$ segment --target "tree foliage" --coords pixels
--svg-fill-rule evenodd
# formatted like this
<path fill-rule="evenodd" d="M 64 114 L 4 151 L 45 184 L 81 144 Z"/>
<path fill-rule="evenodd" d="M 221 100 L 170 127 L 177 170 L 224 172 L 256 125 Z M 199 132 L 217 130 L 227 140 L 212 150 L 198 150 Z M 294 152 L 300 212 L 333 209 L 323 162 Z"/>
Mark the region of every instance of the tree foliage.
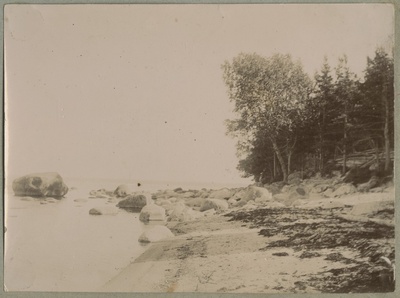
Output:
<path fill-rule="evenodd" d="M 378 48 L 373 59 L 368 58 L 367 63 L 367 67 L 365 71 L 365 80 L 362 86 L 363 97 L 360 101 L 359 115 L 360 121 L 371 138 L 375 140 L 377 147 L 381 146 L 384 147 L 385 157 L 385 172 L 390 171 L 390 150 L 393 146 L 394 140 L 394 67 L 393 59 L 389 58 L 388 54 L 383 49 Z"/>
<path fill-rule="evenodd" d="M 235 111 L 240 118 L 229 123 L 229 131 L 241 132 L 249 135 L 248 141 L 253 149 L 257 147 L 254 140 L 261 136 L 266 139 L 278 158 L 285 181 L 288 177 L 287 162 L 283 156 L 283 151 L 279 144 L 282 140 L 286 140 L 286 146 L 290 146 L 293 141 L 293 134 L 296 124 L 304 120 L 306 103 L 311 91 L 311 81 L 303 71 L 301 64 L 293 62 L 290 56 L 277 54 L 268 59 L 256 54 L 240 54 L 231 62 L 226 62 L 223 66 L 225 82 L 228 88 L 229 97 L 235 104 Z"/>
<path fill-rule="evenodd" d="M 224 81 L 227 87 L 229 98 L 233 103 L 237 118 L 227 120 L 227 133 L 237 139 L 238 156 L 241 158 L 238 167 L 246 177 L 254 177 L 255 181 L 269 182 L 279 179 L 286 181 L 290 173 L 295 170 L 307 171 L 312 170 L 327 174 L 332 168 L 332 161 L 341 158 L 343 173 L 348 168 L 346 163 L 348 156 L 363 144 L 371 144 L 378 151 L 382 151 L 385 158 L 385 169 L 389 172 L 390 152 L 394 142 L 394 119 L 393 60 L 381 49 L 377 49 L 374 59 L 368 58 L 364 81 L 359 80 L 349 69 L 345 54 L 340 58 L 333 72 L 325 57 L 320 71 L 311 80 L 304 71 L 299 61 L 293 61 L 290 55 L 276 54 L 268 58 L 255 54 L 240 54 L 231 61 L 227 61 L 222 65 Z"/>

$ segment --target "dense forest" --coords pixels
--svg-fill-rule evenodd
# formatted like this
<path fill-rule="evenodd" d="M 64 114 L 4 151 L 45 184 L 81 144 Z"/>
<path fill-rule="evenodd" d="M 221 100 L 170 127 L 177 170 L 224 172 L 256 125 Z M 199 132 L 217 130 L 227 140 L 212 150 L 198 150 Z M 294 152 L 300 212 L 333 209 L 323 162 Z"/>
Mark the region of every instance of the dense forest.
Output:
<path fill-rule="evenodd" d="M 363 78 L 358 78 L 349 68 L 347 58 L 344 54 L 333 69 L 325 58 L 319 71 L 311 78 L 304 72 L 300 61 L 293 61 L 290 55 L 276 54 L 270 57 L 263 57 L 257 54 L 248 54 L 242 53 L 222 65 L 224 79 L 230 100 L 234 103 L 237 118 L 226 120 L 228 135 L 237 139 L 237 153 L 240 159 L 238 166 L 244 177 L 253 177 L 257 183 L 270 183 L 276 181 L 287 182 L 290 174 L 294 172 L 300 173 L 303 179 L 319 173 L 323 176 L 331 175 L 333 171 L 339 171 L 344 175 L 352 169 L 367 171 L 366 181 L 373 175 L 384 177 L 392 175 L 393 167 L 394 127 L 394 60 L 382 49 L 378 47 L 373 58 L 368 57 Z"/>

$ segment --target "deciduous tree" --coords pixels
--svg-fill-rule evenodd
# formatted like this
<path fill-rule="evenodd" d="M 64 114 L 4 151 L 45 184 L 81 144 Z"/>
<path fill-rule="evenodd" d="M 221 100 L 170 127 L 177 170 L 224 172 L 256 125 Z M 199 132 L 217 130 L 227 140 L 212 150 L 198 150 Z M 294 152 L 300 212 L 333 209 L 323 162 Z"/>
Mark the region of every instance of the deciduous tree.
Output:
<path fill-rule="evenodd" d="M 279 144 L 284 139 L 289 146 L 294 142 L 292 133 L 297 122 L 306 117 L 305 109 L 312 87 L 311 81 L 304 71 L 300 62 L 294 62 L 289 55 L 276 54 L 268 59 L 257 54 L 242 54 L 235 57 L 232 62 L 227 62 L 223 65 L 224 77 L 230 100 L 234 102 L 238 120 L 234 121 L 235 125 L 230 125 L 228 129 L 252 136 L 248 139 L 255 139 L 259 134 L 264 135 L 271 145 L 278 159 L 283 176 L 283 180 L 287 181 L 288 173 L 287 160 L 284 155 L 282 148 Z"/>

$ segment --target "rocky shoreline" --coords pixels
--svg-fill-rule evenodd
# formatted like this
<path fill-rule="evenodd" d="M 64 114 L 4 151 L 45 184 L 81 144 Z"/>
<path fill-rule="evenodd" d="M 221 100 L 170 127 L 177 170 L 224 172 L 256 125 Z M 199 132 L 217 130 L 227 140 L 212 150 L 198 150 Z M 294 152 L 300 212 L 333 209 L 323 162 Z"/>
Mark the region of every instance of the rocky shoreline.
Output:
<path fill-rule="evenodd" d="M 88 216 L 112 215 L 121 212 L 140 212 L 139 220 L 153 226 L 141 235 L 137 241 L 149 243 L 146 251 L 98 290 L 105 292 L 212 292 L 253 293 L 309 293 L 390 292 L 394 290 L 394 187 L 392 181 L 381 181 L 378 185 L 372 180 L 357 187 L 337 175 L 328 179 L 316 176 L 308 179 L 292 177 L 287 184 L 251 185 L 243 188 L 213 190 L 209 189 L 187 190 L 180 188 L 149 193 L 141 190 L 140 185 L 120 185 L 114 190 L 99 189 L 90 192 L 88 199 L 104 199 L 105 204 L 89 210 Z"/>
<path fill-rule="evenodd" d="M 167 217 L 166 225 L 176 236 L 163 238 L 152 244 L 148 250 L 103 287 L 101 291 L 140 292 L 201 292 L 264 293 L 329 293 L 390 292 L 394 290 L 394 188 L 392 183 L 383 184 L 366 192 L 361 192 L 349 183 L 342 183 L 337 177 L 330 179 L 314 178 L 287 185 L 250 186 L 245 188 L 213 190 L 165 190 L 151 194 L 154 204 L 165 208 Z"/>

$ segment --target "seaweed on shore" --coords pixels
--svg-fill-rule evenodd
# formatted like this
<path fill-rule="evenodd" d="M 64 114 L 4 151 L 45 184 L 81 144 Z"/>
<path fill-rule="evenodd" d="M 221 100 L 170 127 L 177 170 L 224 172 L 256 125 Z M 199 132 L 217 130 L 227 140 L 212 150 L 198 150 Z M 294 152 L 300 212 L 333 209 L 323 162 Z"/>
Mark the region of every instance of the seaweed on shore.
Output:
<path fill-rule="evenodd" d="M 394 241 L 394 227 L 389 227 L 372 222 L 350 221 L 336 215 L 339 210 L 325 209 L 311 209 L 279 208 L 273 209 L 262 208 L 251 211 L 238 211 L 227 214 L 231 221 L 240 221 L 249 223 L 255 227 L 260 228 L 259 234 L 266 237 L 283 236 L 282 239 L 267 242 L 266 246 L 260 250 L 267 250 L 271 248 L 290 247 L 297 251 L 305 251 L 325 249 L 345 248 L 356 252 L 358 257 L 354 259 L 348 259 L 337 253 L 328 254 L 327 260 L 346 264 L 343 268 L 333 269 L 309 277 L 309 285 L 323 292 L 337 293 L 358 292 L 389 292 L 394 290 L 393 269 L 384 266 L 381 257 L 384 256 L 391 260 L 395 258 Z M 379 216 L 389 217 L 395 215 L 390 210 L 384 210 Z M 312 257 L 314 256 L 302 253 L 302 257 Z M 349 267 L 350 263 L 355 266 Z"/>

